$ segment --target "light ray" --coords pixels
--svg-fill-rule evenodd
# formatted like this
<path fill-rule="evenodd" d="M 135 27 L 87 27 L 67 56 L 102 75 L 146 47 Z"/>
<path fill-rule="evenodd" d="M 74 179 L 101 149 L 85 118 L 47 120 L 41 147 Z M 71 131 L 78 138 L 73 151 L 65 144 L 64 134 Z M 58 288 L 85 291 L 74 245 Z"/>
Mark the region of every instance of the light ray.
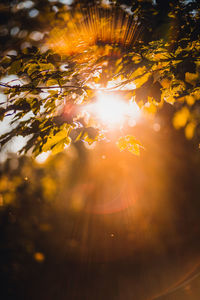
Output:
<path fill-rule="evenodd" d="M 89 47 L 97 45 L 98 43 L 103 44 L 107 44 L 119 46 L 123 48 L 131 48 L 139 38 L 141 27 L 131 14 L 129 14 L 122 9 L 117 7 L 107 8 L 99 6 L 95 6 L 84 10 L 82 9 L 74 11 L 70 11 L 66 12 L 66 26 L 62 26 L 65 24 L 57 24 L 50 32 L 47 42 L 48 46 L 58 53 L 69 55 L 79 53 L 83 53 Z"/>

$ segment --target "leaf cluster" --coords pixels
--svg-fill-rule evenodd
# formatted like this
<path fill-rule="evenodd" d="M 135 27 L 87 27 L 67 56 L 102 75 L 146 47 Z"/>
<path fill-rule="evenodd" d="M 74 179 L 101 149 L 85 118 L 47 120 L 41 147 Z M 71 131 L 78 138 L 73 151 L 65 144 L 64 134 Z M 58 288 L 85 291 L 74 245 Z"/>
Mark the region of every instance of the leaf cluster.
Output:
<path fill-rule="evenodd" d="M 93 45 L 82 53 L 71 55 L 65 55 L 49 50 L 44 51 L 38 46 L 22 49 L 15 55 L 8 53 L 1 58 L 0 65 L 2 78 L 12 75 L 16 75 L 16 80 L 7 83 L 1 82 L 0 86 L 7 99 L 0 105 L 0 119 L 3 120 L 12 115 L 11 123 L 14 127 L 11 131 L 1 136 L 0 141 L 2 147 L 16 135 L 20 135 L 28 138 L 27 143 L 21 152 L 33 151 L 35 155 L 50 150 L 55 153 L 61 151 L 71 143 L 81 140 L 90 144 L 104 137 L 103 131 L 96 121 L 84 117 L 81 112 L 85 105 L 95 101 L 96 91 L 102 88 L 106 89 L 109 83 L 114 84 L 112 90 L 123 94 L 125 99 L 132 99 L 137 102 L 141 109 L 146 112 L 154 113 L 166 102 L 174 105 L 177 109 L 173 121 L 175 128 L 185 128 L 186 137 L 191 139 L 198 130 L 199 123 L 200 73 L 200 47 L 198 26 L 199 22 L 199 7 L 196 2 L 185 4 L 179 2 L 175 5 L 171 5 L 171 10 L 168 14 L 168 18 L 176 21 L 177 25 L 176 32 L 176 40 L 157 39 L 147 42 L 140 40 L 130 49 L 123 49 L 118 45 L 113 44 L 101 45 Z M 130 150 L 138 155 L 139 149 L 137 143 L 133 143 L 134 147 Z M 180 34 L 180 27 L 184 30 L 186 34 Z M 135 88 L 130 89 L 130 84 L 134 84 Z"/>

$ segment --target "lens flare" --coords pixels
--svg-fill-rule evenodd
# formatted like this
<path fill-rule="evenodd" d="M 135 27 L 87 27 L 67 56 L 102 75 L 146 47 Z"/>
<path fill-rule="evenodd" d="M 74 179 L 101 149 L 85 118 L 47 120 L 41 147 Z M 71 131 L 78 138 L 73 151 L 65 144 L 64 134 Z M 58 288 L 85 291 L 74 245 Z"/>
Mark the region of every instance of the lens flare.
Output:
<path fill-rule="evenodd" d="M 99 91 L 97 95 L 97 101 L 93 104 L 92 104 L 88 107 L 88 111 L 101 123 L 111 128 L 116 127 L 123 126 L 123 125 L 126 120 L 131 120 L 129 119 L 136 121 L 140 116 L 140 110 L 138 106 L 135 102 L 129 101 L 128 102 L 123 100 L 119 95 L 112 93 L 107 92 L 103 92 Z"/>

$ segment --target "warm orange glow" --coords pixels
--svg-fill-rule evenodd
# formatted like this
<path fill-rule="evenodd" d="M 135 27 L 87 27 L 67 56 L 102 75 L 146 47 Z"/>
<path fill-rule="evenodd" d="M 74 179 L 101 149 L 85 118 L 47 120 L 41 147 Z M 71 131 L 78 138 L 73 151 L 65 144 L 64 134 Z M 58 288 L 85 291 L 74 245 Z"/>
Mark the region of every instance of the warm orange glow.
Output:
<path fill-rule="evenodd" d="M 131 120 L 129 119 L 136 121 L 140 116 L 140 110 L 137 104 L 136 103 L 131 101 L 127 102 L 122 99 L 119 95 L 112 93 L 107 92 L 103 92 L 99 91 L 97 95 L 97 99 L 96 103 L 92 104 L 88 107 L 88 111 L 92 114 L 102 123 L 107 126 L 111 128 L 115 127 L 122 126 L 126 120 Z"/>
<path fill-rule="evenodd" d="M 62 16 L 64 23 L 56 24 L 51 31 L 46 44 L 52 49 L 58 53 L 67 55 L 84 53 L 85 50 L 92 46 L 96 46 L 98 42 L 109 44 L 128 46 L 133 46 L 138 38 L 139 34 L 137 21 L 133 20 L 131 15 L 118 8 L 107 9 L 95 6 L 89 8 L 86 10 L 82 10 L 72 13 L 70 10 L 65 12 Z M 106 53 L 109 49 L 105 49 Z M 130 21 L 132 24 L 130 27 Z"/>

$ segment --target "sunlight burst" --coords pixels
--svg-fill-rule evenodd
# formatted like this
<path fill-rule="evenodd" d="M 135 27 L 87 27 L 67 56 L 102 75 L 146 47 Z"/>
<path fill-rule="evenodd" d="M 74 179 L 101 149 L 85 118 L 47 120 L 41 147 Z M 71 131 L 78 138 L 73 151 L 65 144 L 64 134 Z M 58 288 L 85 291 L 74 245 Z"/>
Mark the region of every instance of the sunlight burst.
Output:
<path fill-rule="evenodd" d="M 137 104 L 136 103 L 131 101 L 127 102 L 122 99 L 119 95 L 103 92 L 98 92 L 97 99 L 96 103 L 95 103 L 90 106 L 90 110 L 101 123 L 110 127 L 122 126 L 126 120 L 130 120 L 131 119 L 135 121 L 140 117 L 140 110 Z"/>

